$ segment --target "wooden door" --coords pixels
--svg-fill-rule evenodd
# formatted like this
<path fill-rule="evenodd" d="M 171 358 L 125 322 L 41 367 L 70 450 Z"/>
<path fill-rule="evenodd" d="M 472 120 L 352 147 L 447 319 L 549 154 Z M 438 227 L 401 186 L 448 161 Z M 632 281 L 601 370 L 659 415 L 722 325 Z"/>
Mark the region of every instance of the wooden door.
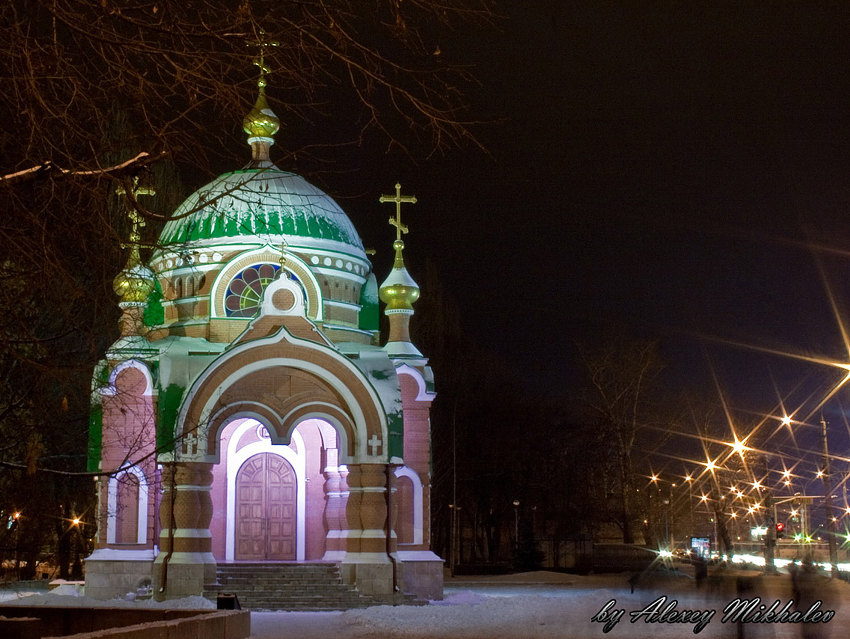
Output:
<path fill-rule="evenodd" d="M 292 466 L 282 457 L 269 453 L 260 453 L 249 458 L 238 471 L 236 481 L 236 541 L 235 558 L 239 560 L 296 560 L 296 477 Z"/>

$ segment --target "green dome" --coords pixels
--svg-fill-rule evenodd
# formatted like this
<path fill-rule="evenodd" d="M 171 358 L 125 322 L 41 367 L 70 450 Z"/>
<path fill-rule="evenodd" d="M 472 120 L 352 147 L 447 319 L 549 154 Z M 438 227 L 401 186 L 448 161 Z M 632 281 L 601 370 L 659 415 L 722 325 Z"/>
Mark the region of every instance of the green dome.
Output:
<path fill-rule="evenodd" d="M 285 241 L 289 247 L 305 247 L 336 250 L 366 259 L 363 245 L 351 221 L 332 198 L 299 176 L 272 166 L 268 168 L 250 168 L 224 174 L 188 197 L 175 212 L 174 219 L 166 224 L 160 236 L 162 246 L 188 243 L 209 246 L 237 241 L 255 242 L 259 239 L 264 243 L 274 245 Z"/>

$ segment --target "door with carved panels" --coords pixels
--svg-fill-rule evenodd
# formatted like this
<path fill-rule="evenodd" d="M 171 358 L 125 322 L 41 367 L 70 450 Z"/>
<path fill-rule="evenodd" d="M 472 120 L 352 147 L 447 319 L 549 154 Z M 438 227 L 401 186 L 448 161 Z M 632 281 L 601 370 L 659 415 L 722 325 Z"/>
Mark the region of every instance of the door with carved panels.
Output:
<path fill-rule="evenodd" d="M 282 457 L 269 453 L 260 453 L 249 458 L 239 469 L 236 479 L 236 537 L 235 560 L 296 560 L 296 477 L 293 467 Z"/>

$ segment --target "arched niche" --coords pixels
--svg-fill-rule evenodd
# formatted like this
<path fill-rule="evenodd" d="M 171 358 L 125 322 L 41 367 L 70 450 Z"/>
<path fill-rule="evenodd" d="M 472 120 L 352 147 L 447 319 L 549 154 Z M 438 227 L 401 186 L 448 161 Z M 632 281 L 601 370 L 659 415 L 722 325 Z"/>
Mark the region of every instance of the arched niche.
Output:
<path fill-rule="evenodd" d="M 130 466 L 109 479 L 107 491 L 108 497 L 107 522 L 107 544 L 143 544 L 147 543 L 148 521 L 148 508 L 149 488 L 146 476 L 137 466 Z M 122 512 L 131 507 L 136 518 L 136 540 L 120 539 L 118 532 L 121 517 L 128 513 Z M 121 503 L 119 496 L 122 482 L 126 482 L 131 476 L 138 487 L 136 498 L 136 503 Z"/>
<path fill-rule="evenodd" d="M 423 486 L 419 475 L 412 469 L 404 465 L 395 470 L 394 474 L 399 482 L 408 482 L 410 494 L 410 501 L 405 500 L 407 508 L 399 509 L 398 518 L 409 517 L 409 521 L 405 522 L 411 528 L 412 538 L 399 543 L 423 544 L 424 536 L 423 505 Z M 399 496 L 404 493 L 400 489 Z M 400 520 L 399 527 L 403 525 Z"/>
<path fill-rule="evenodd" d="M 102 395 L 114 396 L 120 393 L 127 393 L 136 396 L 151 396 L 153 392 L 152 376 L 149 368 L 145 363 L 135 359 L 131 359 L 122 362 L 113 368 L 109 376 L 109 385 L 101 390 Z"/>

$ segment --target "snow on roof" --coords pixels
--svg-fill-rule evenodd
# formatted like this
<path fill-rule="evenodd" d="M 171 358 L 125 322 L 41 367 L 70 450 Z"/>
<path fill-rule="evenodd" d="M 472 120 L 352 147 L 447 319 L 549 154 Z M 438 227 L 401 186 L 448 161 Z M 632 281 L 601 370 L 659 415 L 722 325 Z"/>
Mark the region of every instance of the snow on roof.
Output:
<path fill-rule="evenodd" d="M 216 241 L 224 239 L 259 237 L 269 244 L 279 244 L 283 238 L 291 246 L 330 247 L 365 258 L 362 242 L 349 218 L 332 198 L 299 176 L 273 167 L 264 169 L 248 169 L 223 174 L 188 197 L 175 213 L 175 218 L 166 224 L 160 236 L 160 245 Z"/>

